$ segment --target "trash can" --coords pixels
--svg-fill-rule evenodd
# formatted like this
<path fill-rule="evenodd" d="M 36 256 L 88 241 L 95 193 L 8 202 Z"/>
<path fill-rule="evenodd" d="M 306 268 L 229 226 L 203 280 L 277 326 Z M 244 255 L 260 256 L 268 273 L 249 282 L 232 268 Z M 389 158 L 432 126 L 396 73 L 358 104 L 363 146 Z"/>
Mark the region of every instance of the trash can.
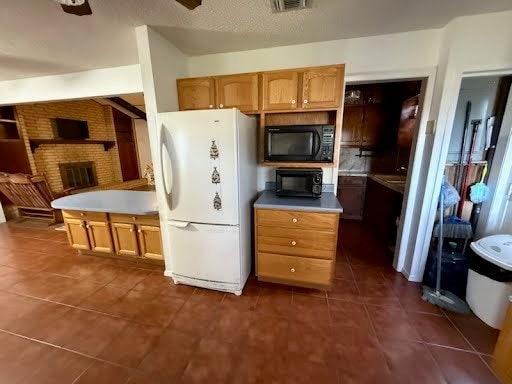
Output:
<path fill-rule="evenodd" d="M 512 235 L 503 234 L 485 237 L 475 242 L 470 245 L 471 250 L 466 299 L 467 303 L 475 314 L 483 321 L 490 326 L 497 329 L 501 329 L 504 321 L 509 303 L 509 298 L 512 294 Z"/>

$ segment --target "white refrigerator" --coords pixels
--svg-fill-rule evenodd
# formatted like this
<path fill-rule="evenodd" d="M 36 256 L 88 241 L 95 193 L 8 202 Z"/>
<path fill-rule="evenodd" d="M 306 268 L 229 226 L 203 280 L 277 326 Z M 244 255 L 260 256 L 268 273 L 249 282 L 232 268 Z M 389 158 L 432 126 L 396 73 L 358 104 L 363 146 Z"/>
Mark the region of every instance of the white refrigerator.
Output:
<path fill-rule="evenodd" d="M 165 195 L 158 201 L 165 201 L 164 220 L 167 226 L 166 257 L 170 257 L 171 273 L 166 266 L 166 274 L 171 276 L 176 284 L 184 284 L 240 294 L 251 270 L 251 221 L 252 203 L 257 193 L 256 170 L 257 163 L 256 144 L 257 134 L 256 119 L 245 115 L 236 109 L 171 112 L 159 114 L 161 163 L 159 169 Z"/>

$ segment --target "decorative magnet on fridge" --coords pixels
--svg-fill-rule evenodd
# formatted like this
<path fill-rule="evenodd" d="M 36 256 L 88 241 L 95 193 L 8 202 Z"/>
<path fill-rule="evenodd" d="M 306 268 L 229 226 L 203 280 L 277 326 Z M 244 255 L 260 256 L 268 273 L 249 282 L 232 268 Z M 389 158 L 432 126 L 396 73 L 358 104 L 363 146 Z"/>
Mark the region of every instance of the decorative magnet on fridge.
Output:
<path fill-rule="evenodd" d="M 222 204 L 221 199 L 217 191 L 213 200 L 213 205 L 214 209 L 219 210 L 222 208 Z"/>
<path fill-rule="evenodd" d="M 211 178 L 212 178 L 212 183 L 215 184 L 219 184 L 220 182 L 220 174 L 217 169 L 217 167 L 214 167 Z"/>
<path fill-rule="evenodd" d="M 210 158 L 213 159 L 217 159 L 219 155 L 219 151 L 215 142 L 215 140 L 212 140 L 212 144 L 210 150 Z"/>

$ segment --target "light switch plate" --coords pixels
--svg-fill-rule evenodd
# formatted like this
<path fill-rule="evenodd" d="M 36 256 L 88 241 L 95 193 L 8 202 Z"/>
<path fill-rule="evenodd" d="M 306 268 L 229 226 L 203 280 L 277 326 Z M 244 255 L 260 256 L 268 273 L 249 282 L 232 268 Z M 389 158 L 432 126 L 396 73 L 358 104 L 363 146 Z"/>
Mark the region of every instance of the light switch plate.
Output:
<path fill-rule="evenodd" d="M 436 126 L 436 120 L 431 120 L 427 121 L 426 131 L 426 135 L 433 135 L 435 134 Z"/>

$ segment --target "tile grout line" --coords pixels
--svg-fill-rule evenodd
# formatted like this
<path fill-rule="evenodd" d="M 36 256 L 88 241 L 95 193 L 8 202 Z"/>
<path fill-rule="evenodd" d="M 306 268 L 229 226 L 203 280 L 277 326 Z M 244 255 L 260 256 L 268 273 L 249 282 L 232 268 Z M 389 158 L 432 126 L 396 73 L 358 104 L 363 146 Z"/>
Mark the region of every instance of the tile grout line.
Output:
<path fill-rule="evenodd" d="M 448 320 L 451 324 L 468 344 L 475 352 L 479 352 L 473 345 L 469 340 L 463 333 L 459 328 L 447 314 L 445 310 L 443 308 L 442 310 Z"/>

